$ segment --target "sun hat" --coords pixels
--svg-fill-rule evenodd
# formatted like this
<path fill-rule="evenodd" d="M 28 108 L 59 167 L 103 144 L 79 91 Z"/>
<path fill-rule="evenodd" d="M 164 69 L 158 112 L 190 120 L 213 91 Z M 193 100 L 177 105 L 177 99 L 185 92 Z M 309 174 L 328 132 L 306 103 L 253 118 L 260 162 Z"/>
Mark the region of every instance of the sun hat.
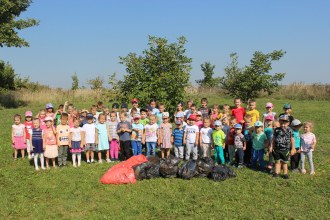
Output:
<path fill-rule="evenodd" d="M 53 121 L 53 118 L 49 116 L 45 118 L 44 121 L 45 122 L 49 121 Z"/>
<path fill-rule="evenodd" d="M 196 116 L 192 114 L 191 114 L 188 119 L 188 120 L 192 121 L 196 121 Z"/>
<path fill-rule="evenodd" d="M 47 104 L 46 104 L 45 108 L 48 109 L 52 108 L 53 109 L 54 108 L 52 104 L 53 103 L 49 103 Z"/>
<path fill-rule="evenodd" d="M 86 119 L 93 119 L 94 117 L 95 116 L 91 113 L 89 113 L 86 115 Z"/>
<path fill-rule="evenodd" d="M 113 103 L 112 106 L 112 108 L 114 108 L 118 109 L 120 107 L 118 103 Z"/>
<path fill-rule="evenodd" d="M 32 117 L 33 116 L 32 111 L 26 111 L 25 113 L 25 117 Z"/>
<path fill-rule="evenodd" d="M 236 129 L 242 129 L 242 125 L 240 124 L 235 124 L 234 127 Z"/>
<path fill-rule="evenodd" d="M 214 126 L 222 126 L 222 125 L 221 121 L 217 120 L 214 122 Z"/>
<path fill-rule="evenodd" d="M 133 120 L 136 120 L 141 118 L 140 114 L 135 114 L 133 118 Z"/>
<path fill-rule="evenodd" d="M 280 121 L 289 121 L 289 117 L 286 115 L 281 115 L 279 118 Z"/>
<path fill-rule="evenodd" d="M 266 104 L 266 108 L 270 107 L 271 109 L 273 106 L 274 105 L 270 102 L 267 102 Z"/>
<path fill-rule="evenodd" d="M 180 125 L 184 123 L 180 120 L 176 120 L 175 123 L 175 124 Z"/>
<path fill-rule="evenodd" d="M 197 111 L 196 115 L 202 115 L 201 111 Z"/>
<path fill-rule="evenodd" d="M 138 103 L 138 99 L 137 98 L 133 98 L 131 101 L 131 103 Z"/>
<path fill-rule="evenodd" d="M 274 116 L 272 115 L 267 115 L 265 118 L 265 120 L 268 120 L 273 121 L 274 120 Z"/>
<path fill-rule="evenodd" d="M 297 119 L 294 119 L 291 123 L 292 128 L 293 127 L 302 125 L 301 121 Z"/>
<path fill-rule="evenodd" d="M 282 107 L 285 109 L 292 109 L 292 108 L 291 104 L 287 103 Z"/>
<path fill-rule="evenodd" d="M 169 113 L 167 112 L 163 112 L 162 114 L 162 118 L 168 118 L 169 117 Z"/>
<path fill-rule="evenodd" d="M 182 112 L 178 112 L 175 117 L 178 118 L 183 118 L 184 117 L 184 113 Z"/>
<path fill-rule="evenodd" d="M 260 121 L 256 121 L 254 124 L 255 127 L 262 127 L 263 125 L 264 124 Z"/>

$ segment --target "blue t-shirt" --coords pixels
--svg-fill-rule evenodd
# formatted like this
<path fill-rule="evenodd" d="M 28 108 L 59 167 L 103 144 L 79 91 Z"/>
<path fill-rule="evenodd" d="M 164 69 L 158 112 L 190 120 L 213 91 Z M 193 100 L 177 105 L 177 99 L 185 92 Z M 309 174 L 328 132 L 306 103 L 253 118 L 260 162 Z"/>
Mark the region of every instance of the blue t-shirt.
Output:
<path fill-rule="evenodd" d="M 250 129 L 248 128 L 246 129 L 245 129 L 243 133 L 244 133 L 244 137 L 246 141 L 246 142 L 250 142 L 252 140 L 252 136 L 250 132 Z"/>
<path fill-rule="evenodd" d="M 140 124 L 133 123 L 132 126 L 132 137 L 133 135 L 134 134 L 135 134 L 135 138 L 134 139 L 132 138 L 132 140 L 138 141 L 142 141 L 142 133 L 144 128 L 143 124 L 139 123 Z M 140 132 L 133 131 L 133 129 L 138 129 L 139 131 Z"/>
<path fill-rule="evenodd" d="M 273 132 L 274 132 L 273 128 L 268 127 L 264 129 L 264 133 L 266 134 L 268 140 L 271 142 L 273 138 Z"/>
<path fill-rule="evenodd" d="M 131 140 L 130 136 L 130 132 L 120 132 L 118 133 L 120 141 L 127 141 Z M 127 122 L 119 122 L 117 126 L 117 130 L 123 129 L 122 128 L 131 130 L 132 128 L 130 123 L 126 121 Z"/>
<path fill-rule="evenodd" d="M 184 131 L 183 129 L 181 130 L 177 128 L 175 128 L 172 133 L 172 134 L 174 138 L 174 145 L 177 146 L 183 146 L 183 141 Z"/>
<path fill-rule="evenodd" d="M 295 148 L 298 149 L 300 148 L 301 142 L 300 144 L 301 139 L 301 136 L 299 131 L 293 130 L 294 140 L 295 144 Z"/>
<path fill-rule="evenodd" d="M 157 118 L 157 126 L 158 124 L 159 128 L 162 123 L 162 114 L 163 113 L 159 112 L 155 114 Z"/>
<path fill-rule="evenodd" d="M 264 132 L 262 132 L 258 134 L 255 132 L 254 131 L 252 135 L 253 137 L 253 149 L 257 150 L 261 150 L 264 149 L 265 143 L 267 139 L 267 137 Z"/>

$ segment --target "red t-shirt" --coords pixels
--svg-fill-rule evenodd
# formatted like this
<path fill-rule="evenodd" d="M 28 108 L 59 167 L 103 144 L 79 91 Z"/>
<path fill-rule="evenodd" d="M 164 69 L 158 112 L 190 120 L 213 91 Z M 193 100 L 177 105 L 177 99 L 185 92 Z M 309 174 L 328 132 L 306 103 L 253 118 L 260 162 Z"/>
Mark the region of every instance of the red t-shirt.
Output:
<path fill-rule="evenodd" d="M 240 122 L 244 120 L 245 110 L 245 108 L 241 107 L 240 108 L 236 108 L 232 109 L 232 115 L 236 118 L 237 122 L 238 123 L 242 123 Z"/>
<path fill-rule="evenodd" d="M 29 122 L 25 121 L 24 124 L 25 125 L 25 129 L 26 139 L 30 139 L 30 132 L 32 131 L 33 127 L 33 122 L 31 121 Z"/>
<path fill-rule="evenodd" d="M 230 128 L 228 136 L 228 145 L 234 145 L 234 140 L 235 128 Z"/>

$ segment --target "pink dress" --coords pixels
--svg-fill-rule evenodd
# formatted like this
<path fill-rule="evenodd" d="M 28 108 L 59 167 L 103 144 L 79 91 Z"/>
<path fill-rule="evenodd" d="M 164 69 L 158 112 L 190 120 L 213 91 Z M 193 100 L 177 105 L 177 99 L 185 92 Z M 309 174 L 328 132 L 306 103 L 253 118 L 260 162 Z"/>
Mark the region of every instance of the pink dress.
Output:
<path fill-rule="evenodd" d="M 46 128 L 46 123 L 44 121 L 46 117 L 39 117 L 40 125 L 40 127 L 42 130 Z"/>
<path fill-rule="evenodd" d="M 171 140 L 171 136 L 172 132 L 171 133 L 172 128 L 172 124 L 170 123 L 165 123 L 167 124 L 162 123 L 160 126 L 160 131 L 162 135 L 162 144 L 161 148 L 172 148 Z"/>
<path fill-rule="evenodd" d="M 44 137 L 45 135 L 45 140 L 44 145 L 45 143 L 45 149 L 44 156 L 48 158 L 54 158 L 58 157 L 58 149 L 56 143 L 56 138 L 52 128 L 45 128 L 43 131 Z"/>
<path fill-rule="evenodd" d="M 22 124 L 18 124 L 20 125 L 13 124 L 15 125 L 12 125 L 14 137 L 14 143 L 13 147 L 16 149 L 26 149 L 26 144 L 24 142 L 24 132 L 25 126 Z"/>

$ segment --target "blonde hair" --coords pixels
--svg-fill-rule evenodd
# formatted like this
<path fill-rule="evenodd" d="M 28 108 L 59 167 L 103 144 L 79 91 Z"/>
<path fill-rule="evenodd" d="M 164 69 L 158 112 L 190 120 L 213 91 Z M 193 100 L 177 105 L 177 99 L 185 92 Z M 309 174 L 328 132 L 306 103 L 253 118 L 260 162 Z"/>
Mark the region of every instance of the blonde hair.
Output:
<path fill-rule="evenodd" d="M 154 115 L 152 115 L 148 118 L 151 119 L 152 119 L 152 118 L 156 120 L 158 118 Z"/>
<path fill-rule="evenodd" d="M 312 122 L 306 121 L 308 122 L 305 122 L 304 121 L 303 126 L 307 126 L 310 127 L 311 131 L 312 129 L 313 131 L 314 125 Z"/>

